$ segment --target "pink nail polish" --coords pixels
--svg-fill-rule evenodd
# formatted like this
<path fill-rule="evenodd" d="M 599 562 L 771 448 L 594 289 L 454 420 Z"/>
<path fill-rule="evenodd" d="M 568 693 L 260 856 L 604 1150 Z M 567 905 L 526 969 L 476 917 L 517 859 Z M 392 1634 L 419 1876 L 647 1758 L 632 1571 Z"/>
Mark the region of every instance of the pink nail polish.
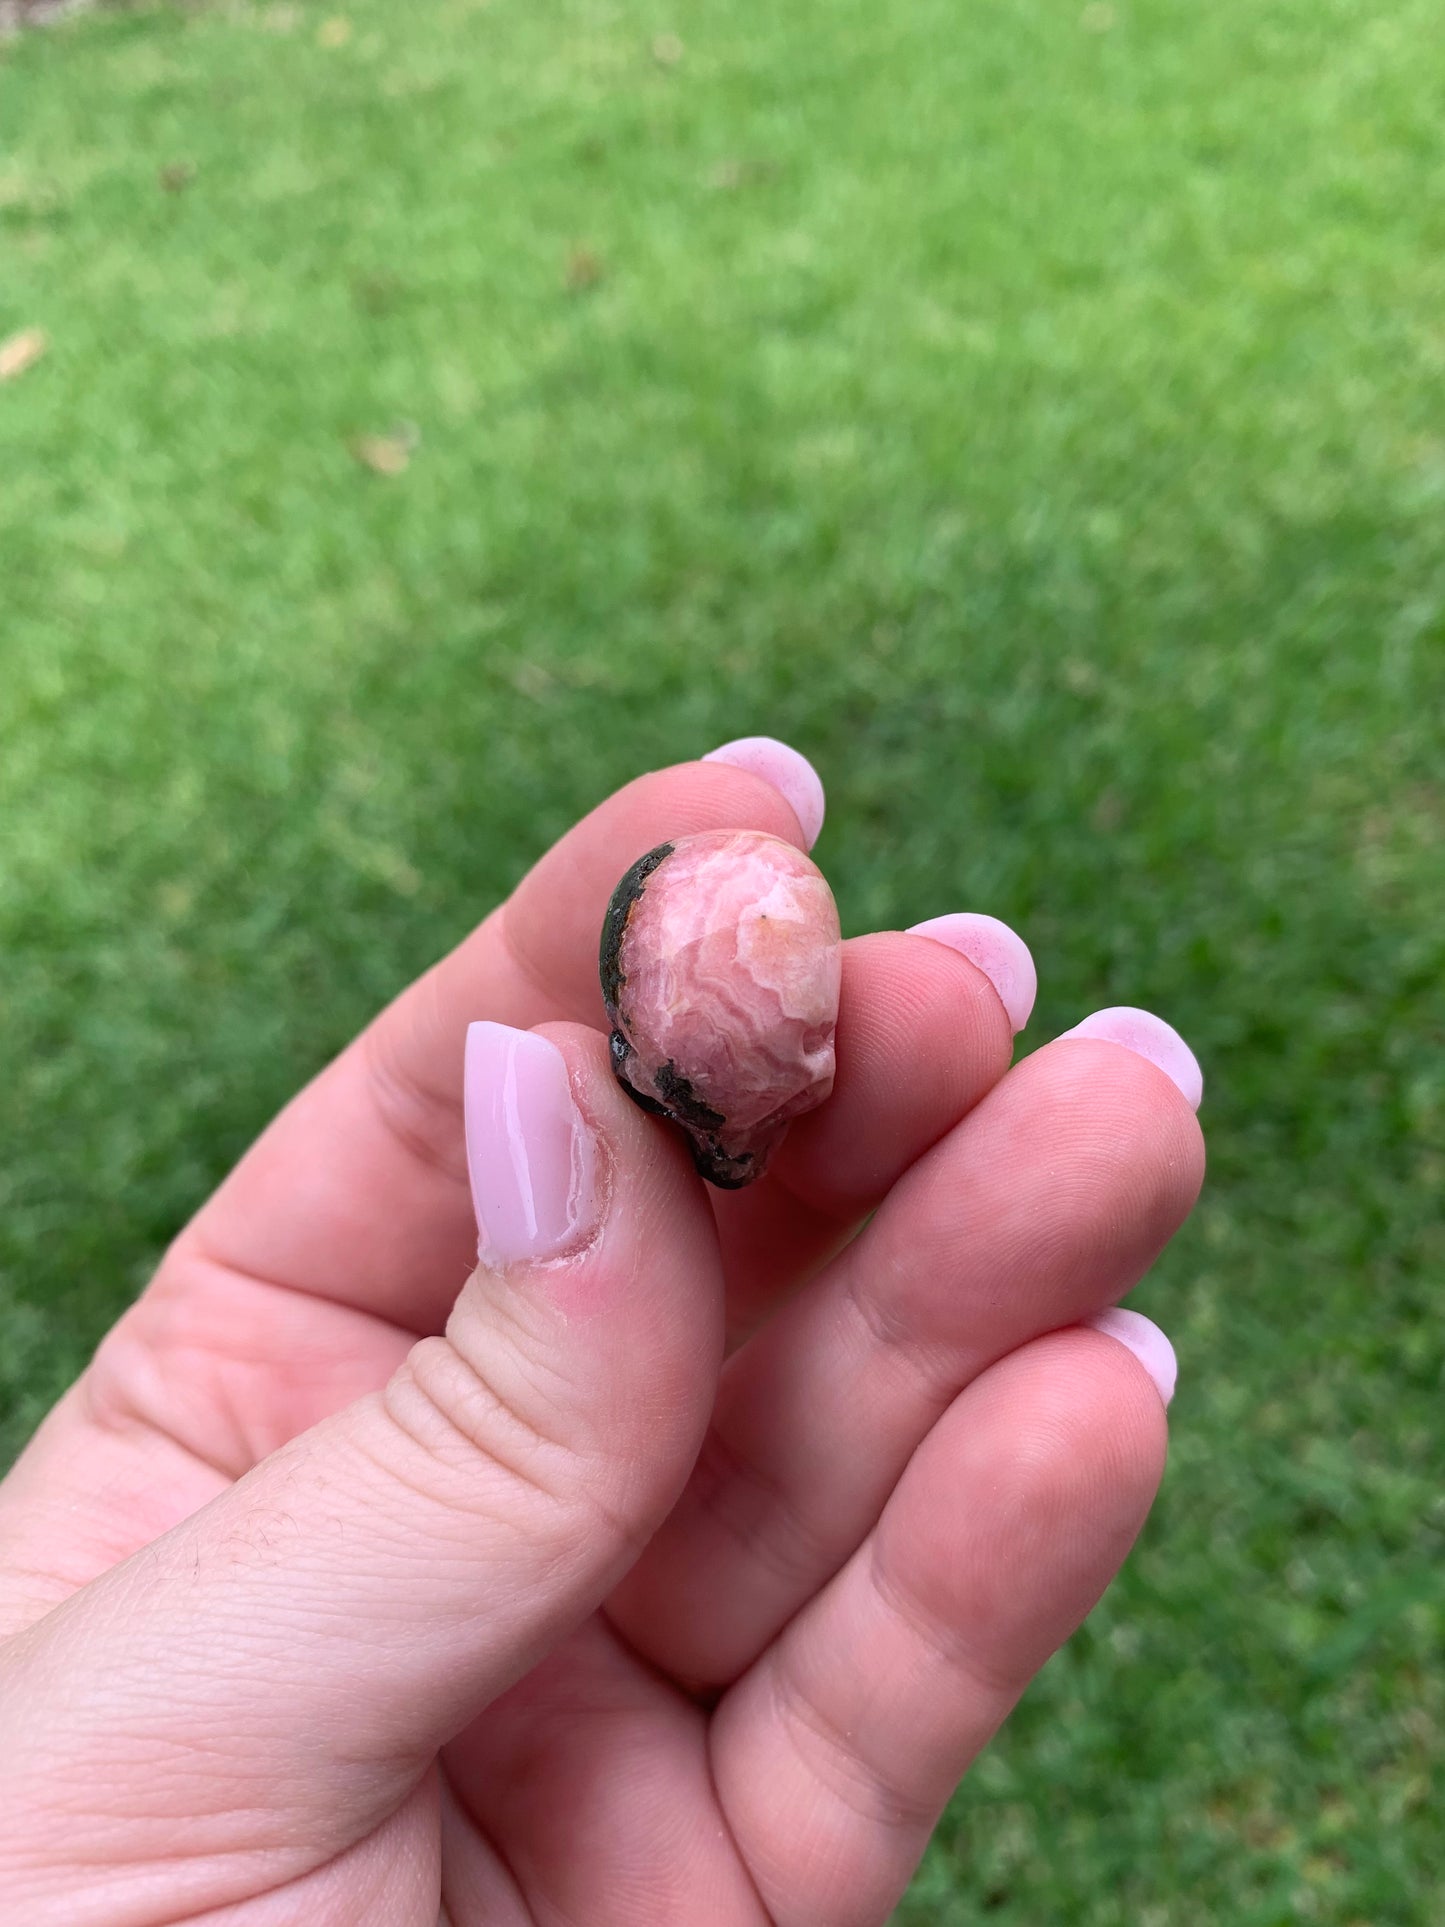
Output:
<path fill-rule="evenodd" d="M 706 754 L 701 760 L 722 763 L 747 770 L 773 785 L 791 806 L 804 833 L 808 850 L 815 844 L 824 822 L 825 798 L 822 782 L 812 764 L 799 752 L 779 740 L 764 735 L 733 740 Z"/>
<path fill-rule="evenodd" d="M 1083 1321 L 1088 1326 L 1120 1342 L 1138 1358 L 1153 1381 L 1166 1407 L 1170 1404 L 1177 1384 L 1177 1362 L 1174 1348 L 1162 1330 L 1142 1314 L 1120 1307 L 1112 1307 Z"/>
<path fill-rule="evenodd" d="M 479 1258 L 494 1267 L 553 1258 L 576 1243 L 595 1220 L 597 1208 L 596 1157 L 592 1134 L 572 1098 L 566 1062 L 556 1046 L 540 1035 L 489 1022 L 474 1022 L 467 1028 L 464 1073 L 464 1103 L 468 1165 L 479 1232 Z"/>
<path fill-rule="evenodd" d="M 1166 1022 L 1146 1010 L 1120 1006 L 1097 1011 L 1061 1036 L 1067 1038 L 1091 1038 L 1118 1044 L 1149 1060 L 1170 1077 L 1195 1110 L 1199 1109 L 1203 1088 L 1202 1071 L 1196 1058 L 1181 1036 Z"/>
<path fill-rule="evenodd" d="M 1037 974 L 1031 953 L 1022 938 L 1001 920 L 979 913 L 951 913 L 910 926 L 908 933 L 927 936 L 961 953 L 988 977 L 1003 1004 L 1015 1036 L 1026 1026 L 1034 1005 L 1037 991 Z"/>

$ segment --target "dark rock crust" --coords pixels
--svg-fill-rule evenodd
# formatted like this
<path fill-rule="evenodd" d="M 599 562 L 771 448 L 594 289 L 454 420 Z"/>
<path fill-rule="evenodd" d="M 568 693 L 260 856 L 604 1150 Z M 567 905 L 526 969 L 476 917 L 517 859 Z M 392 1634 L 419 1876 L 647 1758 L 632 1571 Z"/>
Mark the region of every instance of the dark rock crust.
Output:
<path fill-rule="evenodd" d="M 726 1126 L 725 1116 L 703 1102 L 688 1079 L 670 1059 L 653 1077 L 655 1093 L 638 1087 L 631 1070 L 636 1053 L 626 1033 L 627 1025 L 622 1005 L 626 979 L 621 967 L 621 950 L 632 911 L 644 893 L 647 880 L 673 850 L 674 844 L 666 843 L 651 850 L 629 868 L 614 891 L 604 919 L 599 952 L 599 975 L 607 1014 L 613 1026 L 610 1045 L 614 1073 L 622 1087 L 640 1108 L 688 1127 L 688 1145 L 700 1175 L 719 1188 L 741 1188 L 753 1178 L 754 1154 L 724 1152 L 716 1134 Z"/>
<path fill-rule="evenodd" d="M 599 970 L 602 992 L 609 1020 L 615 1025 L 619 1020 L 619 1003 L 624 980 L 620 960 L 622 943 L 633 908 L 642 896 L 647 880 L 673 850 L 674 845 L 669 842 L 655 847 L 635 862 L 622 877 L 611 898 L 603 922 L 599 954 Z"/>

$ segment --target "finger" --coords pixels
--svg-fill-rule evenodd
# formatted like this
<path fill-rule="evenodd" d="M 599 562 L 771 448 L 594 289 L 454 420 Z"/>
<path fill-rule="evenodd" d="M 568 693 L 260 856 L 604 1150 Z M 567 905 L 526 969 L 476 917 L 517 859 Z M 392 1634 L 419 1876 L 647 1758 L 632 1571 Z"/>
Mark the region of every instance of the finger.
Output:
<path fill-rule="evenodd" d="M 403 994 L 281 1113 L 179 1239 L 169 1262 L 184 1263 L 197 1253 L 238 1273 L 273 1280 L 356 1307 L 420 1334 L 439 1330 L 470 1259 L 472 1237 L 465 1171 L 459 1155 L 462 1045 L 468 1023 L 480 1017 L 522 1028 L 565 1019 L 605 1028 L 597 968 L 598 939 L 606 904 L 620 876 L 636 858 L 665 839 L 721 828 L 752 828 L 803 844 L 797 816 L 776 786 L 749 770 L 705 761 L 641 776 L 602 804 L 557 843 L 476 931 Z"/>
<path fill-rule="evenodd" d="M 445 1779 L 442 1788 L 440 1847 L 441 1851 L 441 1902 L 436 1927 L 535 1927 L 535 1917 L 507 1866 L 461 1806 Z"/>
<path fill-rule="evenodd" d="M 597 1616 L 542 1662 L 445 1751 L 448 1780 L 485 1837 L 506 1842 L 508 1864 L 538 1921 L 586 1923 L 586 1927 L 671 1927 L 676 1923 L 725 1923 L 725 1927 L 766 1927 L 766 1917 L 721 1818 L 707 1758 L 707 1718 L 697 1706 L 622 1645 Z"/>
<path fill-rule="evenodd" d="M 617 1625 L 653 1662 L 685 1679 L 724 1683 L 737 1675 L 864 1538 L 912 1453 L 954 1395 L 986 1366 L 1035 1335 L 1088 1316 L 1125 1295 L 1191 1210 L 1202 1176 L 1202 1144 L 1191 1106 L 1170 1078 L 1137 1053 L 1092 1037 L 1056 1041 L 1018 1066 L 895 1186 L 861 1237 L 730 1362 L 698 1467 L 681 1502 L 607 1608 Z"/>
<path fill-rule="evenodd" d="M 714 1202 L 727 1272 L 729 1332 L 739 1338 L 846 1241 L 913 1162 L 962 1118 L 1007 1071 L 1014 1031 L 1028 1006 L 1013 994 L 1016 977 L 1034 969 L 1023 941 L 991 918 L 959 917 L 935 920 L 943 934 L 876 933 L 844 943 L 835 1086 L 827 1103 L 794 1122 L 766 1180 L 744 1191 L 718 1194 Z"/>
<path fill-rule="evenodd" d="M 992 1367 L 956 1400 L 915 1455 L 873 1534 L 836 1578 L 722 1701 L 712 1731 L 712 1765 L 726 1817 L 776 1927 L 827 1920 L 831 1927 L 881 1927 L 902 1893 L 949 1795 L 1047 1657 L 1069 1636 L 1111 1581 L 1146 1517 L 1162 1471 L 1166 1431 L 1160 1394 L 1136 1358 L 1110 1337 L 1078 1329 L 1047 1335 Z"/>
<path fill-rule="evenodd" d="M 481 1025 L 469 1055 L 469 1142 L 486 1258 L 466 1284 L 443 1337 L 422 1340 L 386 1387 L 297 1438 L 200 1513 L 57 1608 L 7 1648 L 7 1700 L 0 1721 L 0 1888 L 29 1898 L 85 1864 L 110 1809 L 77 1820 L 76 1786 L 113 1786 L 125 1810 L 129 1878 L 161 1886 L 174 1912 L 221 1906 L 248 1869 L 227 1852 L 239 1812 L 251 1847 L 293 1878 L 348 1847 L 404 1797 L 436 1748 L 592 1610 L 676 1497 L 703 1431 L 721 1353 L 721 1274 L 710 1213 L 684 1152 L 616 1088 L 601 1035 L 569 1026 L 532 1036 Z M 169 1762 L 205 1760 L 177 1839 L 173 1771 L 154 1772 L 157 1747 Z"/>

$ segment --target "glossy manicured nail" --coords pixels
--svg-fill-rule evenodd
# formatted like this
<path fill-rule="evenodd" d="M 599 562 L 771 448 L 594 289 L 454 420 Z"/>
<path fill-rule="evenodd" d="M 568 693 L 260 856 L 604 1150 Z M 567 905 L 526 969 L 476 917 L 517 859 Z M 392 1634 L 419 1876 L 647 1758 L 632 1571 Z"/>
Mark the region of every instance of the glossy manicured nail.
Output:
<path fill-rule="evenodd" d="M 768 736 L 753 736 L 731 741 L 711 751 L 700 760 L 729 764 L 758 775 L 780 792 L 796 814 L 809 850 L 815 844 L 824 822 L 825 799 L 822 781 L 809 761 L 791 746 Z"/>
<path fill-rule="evenodd" d="M 1129 1007 L 1113 1007 L 1093 1013 L 1061 1036 L 1068 1038 L 1091 1038 L 1118 1044 L 1149 1060 L 1170 1077 L 1195 1110 L 1199 1109 L 1203 1088 L 1202 1072 L 1196 1057 L 1178 1033 L 1162 1019 L 1145 1010 Z"/>
<path fill-rule="evenodd" d="M 467 1030 L 464 1072 L 464 1105 L 468 1167 L 479 1232 L 479 1258 L 493 1266 L 549 1259 L 568 1249 L 592 1225 L 597 1211 L 596 1157 L 592 1134 L 572 1098 L 566 1062 L 556 1046 L 540 1035 L 491 1022 L 475 1022 Z"/>
<path fill-rule="evenodd" d="M 1120 1342 L 1138 1358 L 1153 1381 L 1165 1406 L 1170 1405 L 1177 1383 L 1177 1361 L 1173 1346 L 1162 1330 L 1142 1314 L 1120 1307 L 1112 1307 L 1084 1321 L 1086 1325 Z"/>
<path fill-rule="evenodd" d="M 937 917 L 909 927 L 908 933 L 924 935 L 961 953 L 990 979 L 1005 1009 L 1015 1035 L 1025 1028 L 1037 997 L 1037 973 L 1028 946 L 1006 923 L 981 913 L 955 913 Z"/>

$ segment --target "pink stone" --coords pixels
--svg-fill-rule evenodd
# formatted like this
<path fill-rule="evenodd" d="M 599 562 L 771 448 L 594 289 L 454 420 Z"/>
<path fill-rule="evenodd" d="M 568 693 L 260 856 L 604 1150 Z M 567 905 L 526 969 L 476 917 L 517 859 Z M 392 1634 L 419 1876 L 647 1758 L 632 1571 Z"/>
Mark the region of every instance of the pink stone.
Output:
<path fill-rule="evenodd" d="M 831 890 L 816 866 L 790 843 L 755 831 L 706 833 L 660 846 L 634 864 L 617 886 L 604 923 L 600 962 L 616 1075 L 637 1103 L 669 1117 L 687 1133 L 701 1175 L 723 1188 L 738 1188 L 760 1177 L 792 1118 L 822 1103 L 832 1091 L 841 966 L 839 919 Z"/>

